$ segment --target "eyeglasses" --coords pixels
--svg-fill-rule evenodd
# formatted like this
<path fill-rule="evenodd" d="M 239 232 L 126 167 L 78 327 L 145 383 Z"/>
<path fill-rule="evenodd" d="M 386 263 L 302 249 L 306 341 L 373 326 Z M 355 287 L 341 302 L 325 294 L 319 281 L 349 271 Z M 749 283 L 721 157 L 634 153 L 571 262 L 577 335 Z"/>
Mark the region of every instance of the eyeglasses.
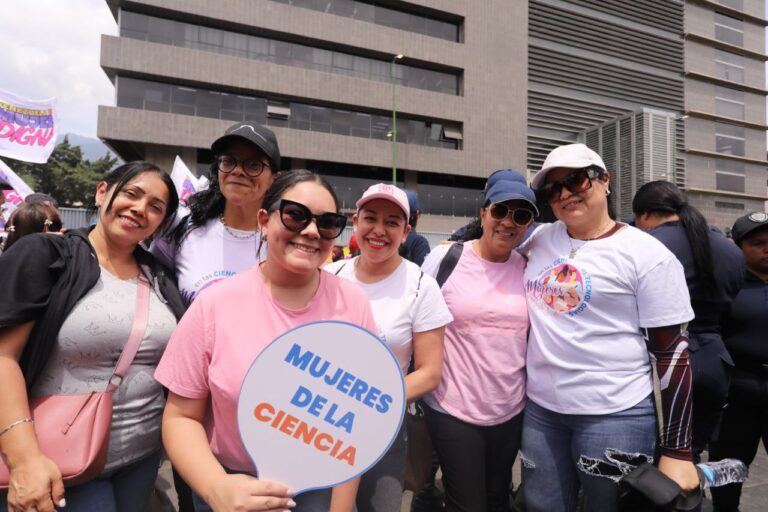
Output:
<path fill-rule="evenodd" d="M 528 226 L 533 220 L 534 216 L 534 212 L 529 209 L 523 208 L 512 208 L 502 203 L 495 203 L 490 205 L 489 210 L 490 214 L 493 219 L 501 221 L 509 216 L 516 225 L 523 227 Z"/>
<path fill-rule="evenodd" d="M 299 233 L 305 229 L 315 219 L 318 232 L 321 238 L 328 240 L 336 239 L 343 231 L 346 225 L 347 219 L 344 215 L 331 212 L 325 212 L 318 214 L 314 214 L 304 205 L 300 203 L 285 199 L 280 199 L 273 204 L 267 211 L 271 212 L 279 210 L 281 221 L 285 228 L 292 232 Z"/>
<path fill-rule="evenodd" d="M 592 181 L 603 174 L 602 170 L 591 167 L 578 170 L 566 176 L 561 181 L 550 181 L 544 186 L 537 191 L 544 200 L 549 201 L 556 197 L 559 197 L 563 188 L 567 189 L 571 194 L 576 194 L 584 192 L 592 187 Z"/>
<path fill-rule="evenodd" d="M 263 173 L 264 169 L 269 167 L 269 165 L 258 159 L 247 159 L 240 161 L 229 155 L 222 155 L 217 157 L 218 170 L 226 174 L 233 172 L 239 163 L 241 167 L 246 175 L 253 178 L 257 177 Z"/>

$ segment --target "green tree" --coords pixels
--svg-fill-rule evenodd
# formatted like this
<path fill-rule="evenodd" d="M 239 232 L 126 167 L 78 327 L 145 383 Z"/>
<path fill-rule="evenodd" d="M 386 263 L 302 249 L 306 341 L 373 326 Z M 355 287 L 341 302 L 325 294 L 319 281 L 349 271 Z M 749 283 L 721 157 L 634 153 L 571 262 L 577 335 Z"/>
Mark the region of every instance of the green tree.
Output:
<path fill-rule="evenodd" d="M 61 206 L 92 206 L 96 187 L 103 178 L 105 174 L 115 166 L 118 160 L 107 155 L 93 161 L 84 158 L 80 146 L 71 146 L 66 136 L 63 141 L 56 146 L 46 164 L 38 164 L 6 159 L 7 165 L 36 191 L 48 194 L 57 199 Z"/>

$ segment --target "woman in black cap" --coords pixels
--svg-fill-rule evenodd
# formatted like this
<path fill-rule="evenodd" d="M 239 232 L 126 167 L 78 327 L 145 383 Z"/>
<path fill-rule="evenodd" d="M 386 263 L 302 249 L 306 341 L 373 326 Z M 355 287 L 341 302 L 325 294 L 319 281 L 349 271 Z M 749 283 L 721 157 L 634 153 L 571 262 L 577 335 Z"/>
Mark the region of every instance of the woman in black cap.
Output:
<path fill-rule="evenodd" d="M 233 125 L 210 146 L 215 157 L 210 169 L 210 187 L 193 195 L 189 203 L 190 213 L 167 235 L 153 244 L 152 252 L 175 270 L 181 292 L 189 305 L 199 292 L 217 281 L 242 271 L 257 263 L 262 246 L 257 217 L 264 195 L 280 171 L 280 152 L 274 132 L 258 124 L 246 122 Z"/>
<path fill-rule="evenodd" d="M 761 438 L 764 445 L 768 445 L 768 345 L 765 340 L 768 329 L 768 213 L 755 212 L 737 219 L 732 229 L 732 237 L 744 254 L 746 261 L 745 281 L 723 322 L 723 338 L 735 364 L 732 375 L 728 399 L 730 404 L 724 413 L 718 441 L 712 444 L 710 451 L 710 460 L 735 457 L 748 465 L 754 460 Z M 742 484 L 735 483 L 712 489 L 714 512 L 738 511 Z"/>

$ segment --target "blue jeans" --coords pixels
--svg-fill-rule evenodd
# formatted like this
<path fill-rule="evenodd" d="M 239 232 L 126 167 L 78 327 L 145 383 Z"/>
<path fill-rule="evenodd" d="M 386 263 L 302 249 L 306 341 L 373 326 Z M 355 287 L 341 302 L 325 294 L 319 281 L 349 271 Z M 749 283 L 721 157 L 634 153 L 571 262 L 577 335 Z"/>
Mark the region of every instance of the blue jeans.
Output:
<path fill-rule="evenodd" d="M 65 489 L 66 511 L 87 512 L 143 512 L 146 508 L 152 493 L 160 462 L 161 451 L 158 450 L 152 454 L 126 466 L 104 473 L 92 481 Z M 0 496 L 0 510 L 7 510 L 7 496 L 4 491 Z"/>
<path fill-rule="evenodd" d="M 541 407 L 529 400 L 525 410 L 520 458 L 522 463 L 522 490 L 528 512 L 571 512 L 576 510 L 579 486 L 583 489 L 586 512 L 612 512 L 617 510 L 618 490 L 617 480 L 623 475 L 622 464 L 637 465 L 641 462 L 654 460 L 657 434 L 655 408 L 651 395 L 634 406 L 616 413 L 601 415 L 576 415 L 560 414 Z"/>

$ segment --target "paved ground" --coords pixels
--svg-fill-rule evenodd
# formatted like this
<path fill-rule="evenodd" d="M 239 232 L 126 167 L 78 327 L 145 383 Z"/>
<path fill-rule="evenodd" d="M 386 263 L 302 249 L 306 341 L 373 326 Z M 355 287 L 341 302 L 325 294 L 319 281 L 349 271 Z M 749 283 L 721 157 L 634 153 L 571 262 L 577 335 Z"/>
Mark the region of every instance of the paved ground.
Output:
<path fill-rule="evenodd" d="M 768 457 L 762 444 L 758 454 L 750 469 L 750 478 L 744 485 L 740 508 L 740 512 L 768 512 Z M 176 496 L 171 484 L 172 478 L 169 464 L 165 463 L 161 468 L 161 477 L 159 485 L 168 498 L 155 496 L 148 512 L 175 512 L 175 508 L 169 504 L 174 503 Z M 401 512 L 410 512 L 411 493 L 405 492 Z M 520 482 L 519 467 L 517 464 L 513 472 L 515 482 Z M 704 508 L 704 512 L 712 512 L 711 502 L 707 501 Z"/>

